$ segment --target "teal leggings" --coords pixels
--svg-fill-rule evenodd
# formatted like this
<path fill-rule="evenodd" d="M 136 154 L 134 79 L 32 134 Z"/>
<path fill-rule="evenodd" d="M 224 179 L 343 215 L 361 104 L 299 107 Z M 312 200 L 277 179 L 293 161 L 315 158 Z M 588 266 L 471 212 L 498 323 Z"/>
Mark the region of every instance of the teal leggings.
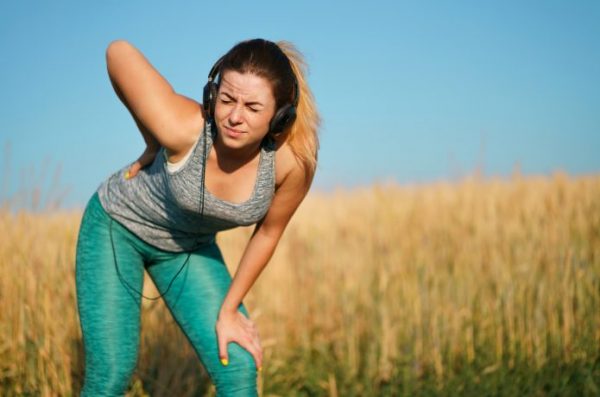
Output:
<path fill-rule="evenodd" d="M 141 297 L 122 282 L 116 271 L 109 232 L 110 218 L 101 205 L 96 192 L 89 201 L 84 212 L 77 242 L 76 265 L 77 302 L 85 354 L 85 377 L 81 396 L 124 396 L 137 362 L 140 326 L 140 311 Z M 214 243 L 197 250 L 191 254 L 188 262 L 163 298 L 172 315 L 192 345 L 201 362 L 215 385 L 218 396 L 257 396 L 256 381 L 257 371 L 253 356 L 236 342 L 228 343 L 229 365 L 223 366 L 220 361 L 215 326 L 219 310 L 231 283 L 231 276 L 225 265 L 219 247 Z M 112 221 L 112 231 L 119 271 L 125 281 L 138 291 L 142 292 L 145 269 L 162 294 L 187 258 L 187 253 L 174 253 L 161 250 L 141 240 L 118 222 Z M 249 318 L 246 308 L 241 303 L 238 310 Z"/>

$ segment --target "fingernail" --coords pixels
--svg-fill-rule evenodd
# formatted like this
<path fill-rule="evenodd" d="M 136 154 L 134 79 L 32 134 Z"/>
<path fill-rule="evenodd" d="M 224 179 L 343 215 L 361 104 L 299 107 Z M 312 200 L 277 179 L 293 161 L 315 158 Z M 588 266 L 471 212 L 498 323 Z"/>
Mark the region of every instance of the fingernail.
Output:
<path fill-rule="evenodd" d="M 130 174 L 128 170 L 125 174 L 125 179 L 129 179 L 130 178 Z"/>
<path fill-rule="evenodd" d="M 258 369 L 259 372 L 262 372 L 262 367 L 261 365 Z"/>
<path fill-rule="evenodd" d="M 228 364 L 228 360 L 225 358 L 223 358 L 222 357 L 221 362 L 224 366 L 227 366 Z"/>

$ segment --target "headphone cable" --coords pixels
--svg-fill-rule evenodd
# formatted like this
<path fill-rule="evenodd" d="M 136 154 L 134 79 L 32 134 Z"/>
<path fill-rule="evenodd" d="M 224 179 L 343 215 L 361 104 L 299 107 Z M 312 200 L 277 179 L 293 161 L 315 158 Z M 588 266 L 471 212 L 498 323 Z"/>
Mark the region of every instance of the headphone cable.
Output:
<path fill-rule="evenodd" d="M 192 251 L 188 252 L 186 259 L 175 275 L 171 280 L 165 292 L 156 297 L 147 297 L 128 283 L 121 274 L 118 267 L 116 251 L 114 245 L 112 229 L 113 219 L 114 218 L 110 217 L 109 231 L 111 244 L 116 271 L 120 279 L 125 285 L 136 293 L 141 297 L 150 300 L 157 300 L 166 294 L 169 290 L 177 277 L 188 263 L 191 255 Z M 205 124 L 203 135 L 203 155 L 202 160 L 201 183 L 201 194 L 200 217 L 204 219 L 204 209 L 205 173 L 207 152 L 207 137 L 206 135 L 209 131 L 207 131 L 208 121 Z M 198 239 L 193 246 L 197 247 L 200 244 Z M 156 286 L 157 289 L 160 293 L 160 289 Z M 209 133 L 213 133 L 211 128 Z"/>
<path fill-rule="evenodd" d="M 113 257 L 117 273 L 122 282 L 129 288 L 135 292 L 141 297 L 145 298 L 149 300 L 156 300 L 160 298 L 166 294 L 169 290 L 175 279 L 183 269 L 188 262 L 192 252 L 189 252 L 186 259 L 183 264 L 172 279 L 169 284 L 165 292 L 156 297 L 149 297 L 144 295 L 132 286 L 124 279 L 119 270 L 118 266 L 116 253 L 114 245 L 112 229 L 113 220 L 111 216 L 110 223 L 110 237 L 113 254 Z M 158 286 L 155 287 L 158 289 Z"/>

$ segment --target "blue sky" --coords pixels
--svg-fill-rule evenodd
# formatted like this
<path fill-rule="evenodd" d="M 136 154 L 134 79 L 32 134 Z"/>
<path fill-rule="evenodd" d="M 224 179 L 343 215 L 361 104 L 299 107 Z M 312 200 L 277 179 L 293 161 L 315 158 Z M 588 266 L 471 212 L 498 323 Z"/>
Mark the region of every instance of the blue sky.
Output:
<path fill-rule="evenodd" d="M 319 191 L 391 181 L 407 184 L 460 179 L 481 165 L 485 177 L 509 177 L 518 162 L 523 174 L 550 174 L 558 169 L 576 175 L 600 172 L 600 1 L 509 1 L 499 2 L 461 1 L 286 2 L 264 1 L 250 2 L 156 1 L 108 1 L 0 2 L 0 141 L 1 199 L 40 185 L 50 198 L 53 173 L 60 172 L 59 186 L 69 191 L 62 203 L 64 207 L 82 207 L 101 182 L 113 172 L 138 158 L 145 145 L 131 117 L 112 90 L 106 72 L 104 53 L 109 42 L 120 37 L 136 45 L 179 93 L 200 100 L 207 73 L 215 60 L 240 40 L 257 37 L 292 41 L 303 52 L 310 67 L 309 81 L 322 115 L 320 160 L 313 188 Z"/>

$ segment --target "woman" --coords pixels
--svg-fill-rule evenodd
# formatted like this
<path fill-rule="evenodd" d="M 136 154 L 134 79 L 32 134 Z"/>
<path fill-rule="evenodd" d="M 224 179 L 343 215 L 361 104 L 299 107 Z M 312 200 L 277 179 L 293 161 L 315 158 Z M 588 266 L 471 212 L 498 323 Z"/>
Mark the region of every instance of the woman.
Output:
<path fill-rule="evenodd" d="M 82 396 L 122 395 L 136 366 L 139 338 L 141 293 L 144 269 L 149 273 L 175 319 L 189 340 L 216 386 L 218 396 L 256 396 L 256 370 L 262 367 L 262 352 L 257 331 L 242 300 L 268 262 L 287 224 L 309 189 L 316 168 L 319 118 L 312 95 L 305 81 L 303 59 L 290 43 L 254 39 L 237 44 L 215 64 L 209 75 L 202 104 L 174 92 L 169 84 L 131 44 L 122 40 L 112 41 L 107 50 L 107 69 L 115 91 L 134 119 L 146 143 L 146 149 L 136 162 L 119 170 L 104 181 L 87 204 L 78 237 L 76 267 L 77 300 L 85 351 L 85 375 Z M 218 231 L 257 223 L 232 280 L 215 239 Z"/>

